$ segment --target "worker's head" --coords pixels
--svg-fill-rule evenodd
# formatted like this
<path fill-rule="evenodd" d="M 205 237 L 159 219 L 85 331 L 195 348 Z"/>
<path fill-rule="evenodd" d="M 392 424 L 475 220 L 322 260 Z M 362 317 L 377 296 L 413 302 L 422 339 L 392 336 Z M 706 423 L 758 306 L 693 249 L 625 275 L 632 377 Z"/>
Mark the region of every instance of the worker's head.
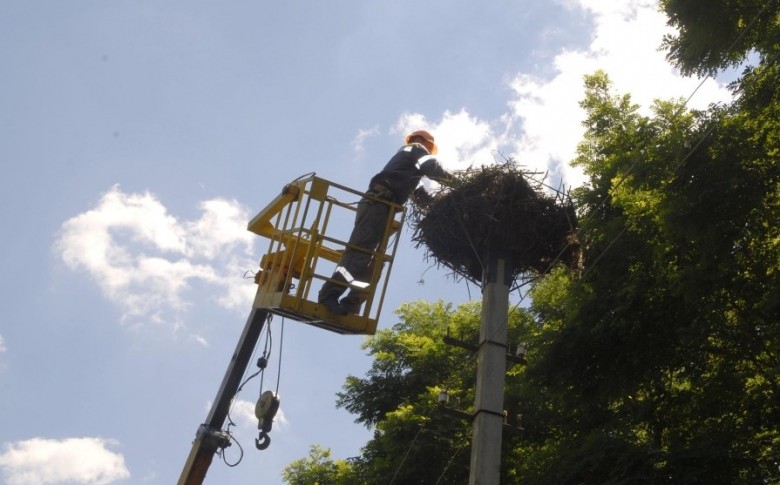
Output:
<path fill-rule="evenodd" d="M 434 141 L 434 137 L 427 131 L 423 130 L 417 130 L 407 135 L 406 140 L 406 144 L 417 143 L 422 144 L 432 154 L 436 154 L 438 150 L 436 145 Z"/>

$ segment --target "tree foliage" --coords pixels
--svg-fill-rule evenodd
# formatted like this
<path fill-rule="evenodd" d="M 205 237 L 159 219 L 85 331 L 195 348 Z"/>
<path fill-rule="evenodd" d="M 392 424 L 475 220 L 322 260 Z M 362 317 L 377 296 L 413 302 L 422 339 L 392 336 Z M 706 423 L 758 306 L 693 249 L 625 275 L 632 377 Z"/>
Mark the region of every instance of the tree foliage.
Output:
<path fill-rule="evenodd" d="M 663 44 L 668 52 L 667 58 L 685 74 L 714 74 L 721 69 L 737 66 L 744 61 L 751 52 L 756 52 L 765 60 L 775 58 L 780 47 L 780 2 L 772 0 L 660 0 L 661 6 L 668 18 L 668 24 L 676 30 L 676 34 L 666 36 Z"/>
<path fill-rule="evenodd" d="M 438 402 L 439 392 L 446 391 L 449 397 L 449 407 L 466 413 L 473 412 L 476 362 L 472 352 L 443 343 L 446 336 L 476 345 L 479 330 L 480 306 L 474 303 L 464 304 L 455 309 L 441 302 L 433 304 L 421 301 L 402 305 L 396 312 L 400 321 L 391 328 L 381 330 L 367 340 L 363 346 L 375 360 L 365 377 L 349 376 L 338 398 L 337 405 L 356 415 L 356 421 L 374 430 L 373 438 L 362 448 L 360 456 L 350 461 L 355 484 L 397 483 L 406 484 L 462 483 L 468 480 L 471 433 L 470 422 L 443 412 Z M 515 308 L 509 316 L 509 339 L 513 342 L 521 341 L 530 328 L 530 314 Z M 507 410 L 513 417 L 519 413 L 517 396 L 507 391 Z M 510 370 L 510 379 L 518 379 L 516 370 Z M 296 469 L 297 476 L 305 476 L 302 469 Z"/>
<path fill-rule="evenodd" d="M 285 467 L 282 476 L 284 481 L 291 485 L 344 485 L 355 483 L 354 470 L 349 462 L 342 460 L 332 460 L 331 455 L 331 450 L 312 444 L 308 456 L 294 461 Z"/>
<path fill-rule="evenodd" d="M 584 106 L 587 131 L 576 160 L 590 176 L 590 184 L 576 191 L 586 266 L 579 276 L 561 268 L 533 285 L 530 309 L 513 311 L 510 342 L 529 342 L 528 367 L 509 370 L 504 402 L 511 416 L 522 414 L 522 434 L 504 436 L 503 483 L 777 483 L 780 479 L 780 356 L 780 178 L 780 120 L 775 68 L 761 66 L 746 75 L 742 97 L 732 105 L 692 113 L 680 101 L 657 101 L 650 116 L 642 116 L 628 95 L 614 95 L 608 77 L 601 72 L 588 77 Z M 375 360 L 366 377 L 349 377 L 337 401 L 375 434 L 351 465 L 353 483 L 435 483 L 445 474 L 445 483 L 462 483 L 467 476 L 470 426 L 437 412 L 435 397 L 445 387 L 461 410 L 469 413 L 474 384 L 474 356 L 441 343 L 447 329 L 462 340 L 476 339 L 479 309 L 475 303 L 453 308 L 419 302 L 399 308 L 399 323 L 368 340 L 365 347 Z"/>
<path fill-rule="evenodd" d="M 599 73 L 588 78 L 585 107 L 588 129 L 576 162 L 591 174 L 591 185 L 579 190 L 587 269 L 580 280 L 564 275 L 534 288 L 534 312 L 543 329 L 538 353 L 526 373 L 527 385 L 544 396 L 537 417 L 548 427 L 549 437 L 528 446 L 529 460 L 524 483 L 773 483 L 780 479 L 778 456 L 780 449 L 778 387 L 780 255 L 776 222 L 780 205 L 780 180 L 776 110 L 747 96 L 733 106 L 688 113 L 679 102 L 657 102 L 652 116 L 641 117 L 629 97 L 612 95 L 608 77 Z M 750 91 L 763 92 L 761 85 L 773 76 L 755 74 Z M 544 412 L 544 403 L 554 403 L 553 413 Z"/>
<path fill-rule="evenodd" d="M 780 214 L 780 71 L 774 55 L 780 1 L 724 0 L 709 2 L 662 0 L 680 36 L 667 40 L 671 58 L 690 72 L 707 72 L 732 65 L 753 48 L 762 55 L 759 64 L 746 70 L 735 91 L 739 96 L 729 105 L 691 112 L 680 100 L 656 101 L 649 116 L 641 113 L 628 94 L 615 93 L 605 72 L 586 77 L 585 132 L 575 161 L 589 177 L 589 184 L 575 191 L 585 269 L 575 274 L 560 268 L 533 284 L 529 309 L 512 311 L 510 342 L 528 342 L 528 366 L 509 369 L 504 400 L 510 416 L 522 415 L 522 433 L 503 435 L 502 483 L 545 484 L 592 484 L 677 483 L 698 484 L 780 483 Z M 337 401 L 375 434 L 351 465 L 351 483 L 464 483 L 467 476 L 470 426 L 437 413 L 435 395 L 445 387 L 458 407 L 468 413 L 474 394 L 474 356 L 440 342 L 447 329 L 463 340 L 476 339 L 479 309 L 475 303 L 458 307 L 418 302 L 398 309 L 399 323 L 365 343 L 375 362 L 365 378 L 349 377 Z M 744 46 L 730 49 L 726 39 L 744 31 Z"/>

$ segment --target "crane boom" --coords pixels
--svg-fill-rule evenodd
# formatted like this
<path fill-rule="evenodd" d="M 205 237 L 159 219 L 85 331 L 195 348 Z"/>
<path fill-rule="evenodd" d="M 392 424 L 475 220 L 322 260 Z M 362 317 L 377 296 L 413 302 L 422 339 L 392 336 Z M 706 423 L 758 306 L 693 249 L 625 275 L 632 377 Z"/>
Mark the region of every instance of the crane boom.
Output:
<path fill-rule="evenodd" d="M 202 484 L 215 452 L 228 444 L 230 438 L 222 430 L 232 400 L 238 389 L 240 382 L 261 332 L 270 314 L 266 309 L 252 309 L 242 334 L 227 369 L 206 421 L 199 428 L 190 453 L 180 476 L 178 485 L 198 485 Z"/>
<path fill-rule="evenodd" d="M 247 229 L 269 240 L 269 248 L 260 261 L 259 271 L 255 275 L 255 282 L 258 286 L 252 309 L 207 418 L 199 427 L 179 480 L 178 485 L 202 485 L 216 451 L 229 447 L 232 437 L 223 428 L 231 403 L 241 384 L 241 380 L 262 331 L 272 315 L 278 315 L 341 334 L 374 334 L 398 243 L 398 236 L 391 244 L 390 237 L 402 229 L 405 212 L 403 207 L 310 174 L 293 181 L 249 222 Z M 362 309 L 353 314 L 336 315 L 309 297 L 315 294 L 314 283 L 332 280 L 330 275 L 347 247 L 370 253 L 374 262 L 368 288 L 360 288 L 368 296 Z M 355 198 L 388 205 L 389 210 L 382 239 L 377 248 L 360 248 L 326 234 L 332 219 L 345 215 L 353 219 L 357 204 L 343 200 Z M 279 404 L 277 395 L 264 393 L 255 410 L 261 432 L 255 446 L 261 450 L 269 446 L 268 432 Z"/>

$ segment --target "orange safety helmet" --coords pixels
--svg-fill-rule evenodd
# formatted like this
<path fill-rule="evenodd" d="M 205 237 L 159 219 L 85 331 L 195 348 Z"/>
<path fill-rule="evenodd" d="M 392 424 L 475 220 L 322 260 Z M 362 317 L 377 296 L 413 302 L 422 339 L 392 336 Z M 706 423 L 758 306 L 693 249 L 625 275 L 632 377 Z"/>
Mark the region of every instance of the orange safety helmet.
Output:
<path fill-rule="evenodd" d="M 417 130 L 407 135 L 405 140 L 408 145 L 411 139 L 418 137 L 422 138 L 428 142 L 429 142 L 432 147 L 430 151 L 432 154 L 436 154 L 438 150 L 437 146 L 434 141 L 434 137 L 426 130 Z"/>

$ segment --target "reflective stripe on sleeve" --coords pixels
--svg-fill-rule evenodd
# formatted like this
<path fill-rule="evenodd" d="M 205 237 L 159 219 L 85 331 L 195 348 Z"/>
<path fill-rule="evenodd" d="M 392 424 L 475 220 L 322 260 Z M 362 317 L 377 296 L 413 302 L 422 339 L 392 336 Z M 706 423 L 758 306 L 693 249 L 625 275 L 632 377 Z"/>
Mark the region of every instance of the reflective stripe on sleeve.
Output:
<path fill-rule="evenodd" d="M 437 158 L 433 155 L 426 155 L 424 156 L 419 158 L 416 163 L 418 169 L 420 168 L 422 164 L 429 160 Z"/>

